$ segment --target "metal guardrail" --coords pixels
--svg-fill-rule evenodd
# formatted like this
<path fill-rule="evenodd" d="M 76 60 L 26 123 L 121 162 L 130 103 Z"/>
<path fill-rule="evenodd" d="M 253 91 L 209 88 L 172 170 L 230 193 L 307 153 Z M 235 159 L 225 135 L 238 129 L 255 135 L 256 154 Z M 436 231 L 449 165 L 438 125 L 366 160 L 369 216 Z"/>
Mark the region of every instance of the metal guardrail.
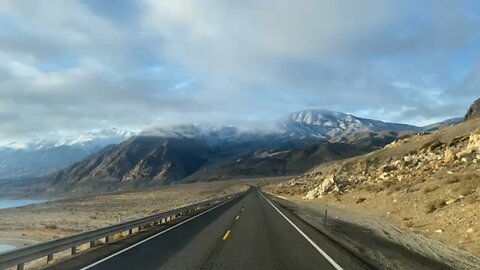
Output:
<path fill-rule="evenodd" d="M 72 254 L 77 254 L 77 247 L 89 243 L 91 248 L 96 246 L 96 240 L 105 239 L 105 243 L 110 242 L 112 236 L 121 233 L 128 232 L 128 235 L 133 234 L 133 229 L 138 228 L 137 232 L 146 227 L 162 224 L 177 218 L 177 217 L 193 213 L 201 209 L 209 208 L 211 206 L 217 205 L 230 199 L 237 198 L 246 192 L 242 192 L 235 194 L 229 195 L 209 200 L 188 206 L 176 209 L 139 219 L 118 224 L 102 228 L 92 231 L 85 232 L 62 238 L 57 239 L 1 254 L 0 255 L 0 269 L 17 266 L 17 270 L 23 270 L 25 263 L 45 257 L 47 257 L 47 263 L 51 262 L 55 253 L 71 249 Z"/>

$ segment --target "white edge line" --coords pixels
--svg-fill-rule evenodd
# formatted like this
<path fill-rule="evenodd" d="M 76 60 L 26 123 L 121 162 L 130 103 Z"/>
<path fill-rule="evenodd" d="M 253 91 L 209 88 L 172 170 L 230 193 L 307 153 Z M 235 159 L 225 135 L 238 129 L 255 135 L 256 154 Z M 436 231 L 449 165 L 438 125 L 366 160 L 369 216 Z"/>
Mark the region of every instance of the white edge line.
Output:
<path fill-rule="evenodd" d="M 203 215 L 235 199 L 236 198 L 233 198 L 220 204 L 205 211 L 186 220 L 173 226 L 145 239 L 130 246 L 113 254 L 85 267 L 81 268 L 81 270 L 86 270 L 98 265 L 112 258 L 133 248 L 146 242 L 167 232 L 179 226 L 183 225 L 183 224 Z"/>
<path fill-rule="evenodd" d="M 305 238 L 328 262 L 336 269 L 339 270 L 343 270 L 343 268 L 339 265 L 324 251 L 312 240 L 299 228 L 289 219 L 267 198 L 259 191 L 258 191 L 263 198 L 284 218 Z"/>

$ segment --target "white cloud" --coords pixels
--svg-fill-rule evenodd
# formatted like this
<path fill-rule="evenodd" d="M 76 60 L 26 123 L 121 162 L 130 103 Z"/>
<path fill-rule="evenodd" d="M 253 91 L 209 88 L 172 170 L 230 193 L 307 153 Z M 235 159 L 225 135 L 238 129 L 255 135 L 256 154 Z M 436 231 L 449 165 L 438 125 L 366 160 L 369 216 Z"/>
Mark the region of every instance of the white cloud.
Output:
<path fill-rule="evenodd" d="M 454 62 L 457 52 L 467 53 L 475 50 L 473 38 L 478 38 L 478 22 L 474 16 L 466 16 L 464 2 L 443 0 L 441 5 L 436 1 L 345 0 L 341 1 L 313 0 L 292 1 L 280 0 L 241 1 L 223 0 L 141 0 L 137 2 L 138 12 L 123 20 L 114 20 L 81 1 L 50 0 L 47 4 L 40 1 L 0 0 L 0 133 L 0 140 L 18 139 L 55 132 L 71 132 L 116 126 L 122 128 L 141 128 L 154 125 L 196 122 L 213 122 L 226 123 L 277 117 L 286 112 L 309 108 L 324 108 L 353 113 L 358 112 L 367 117 L 418 123 L 440 116 L 460 113 L 476 93 L 475 69 L 463 82 L 455 82 L 451 69 L 470 68 Z M 464 97 L 453 99 L 454 94 L 462 92 Z M 108 12 L 115 12 L 117 7 L 112 5 Z"/>

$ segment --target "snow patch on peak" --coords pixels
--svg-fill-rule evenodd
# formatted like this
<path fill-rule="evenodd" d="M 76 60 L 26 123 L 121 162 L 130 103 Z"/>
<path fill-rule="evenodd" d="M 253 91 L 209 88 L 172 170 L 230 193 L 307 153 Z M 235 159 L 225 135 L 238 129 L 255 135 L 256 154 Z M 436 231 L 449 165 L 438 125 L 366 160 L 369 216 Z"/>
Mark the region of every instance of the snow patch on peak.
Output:
<path fill-rule="evenodd" d="M 6 144 L 1 147 L 5 149 L 26 150 L 39 150 L 65 146 L 92 147 L 102 147 L 111 144 L 117 144 L 133 136 L 137 135 L 140 131 L 132 131 L 122 130 L 115 128 L 110 129 L 97 130 L 74 135 L 50 135 L 48 139 L 44 138 L 38 139 L 33 139 L 27 142 L 11 142 Z"/>

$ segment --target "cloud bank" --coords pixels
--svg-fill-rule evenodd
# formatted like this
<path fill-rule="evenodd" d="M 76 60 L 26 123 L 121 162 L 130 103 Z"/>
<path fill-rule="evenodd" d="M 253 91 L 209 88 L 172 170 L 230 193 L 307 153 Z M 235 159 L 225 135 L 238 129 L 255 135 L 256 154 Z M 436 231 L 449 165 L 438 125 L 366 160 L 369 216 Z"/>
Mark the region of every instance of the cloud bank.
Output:
<path fill-rule="evenodd" d="M 320 108 L 352 113 L 363 117 L 414 124 L 424 124 L 449 117 L 463 115 L 469 103 L 478 98 L 480 91 L 480 4 L 476 1 L 428 0 L 424 1 L 352 0 L 304 0 L 300 1 L 272 0 L 253 1 L 209 0 L 70 1 L 52 0 L 48 4 L 31 1 L 0 0 L 0 142 L 111 127 L 139 129 L 155 126 L 203 122 L 229 124 L 276 118 L 285 113 L 305 109 Z"/>

